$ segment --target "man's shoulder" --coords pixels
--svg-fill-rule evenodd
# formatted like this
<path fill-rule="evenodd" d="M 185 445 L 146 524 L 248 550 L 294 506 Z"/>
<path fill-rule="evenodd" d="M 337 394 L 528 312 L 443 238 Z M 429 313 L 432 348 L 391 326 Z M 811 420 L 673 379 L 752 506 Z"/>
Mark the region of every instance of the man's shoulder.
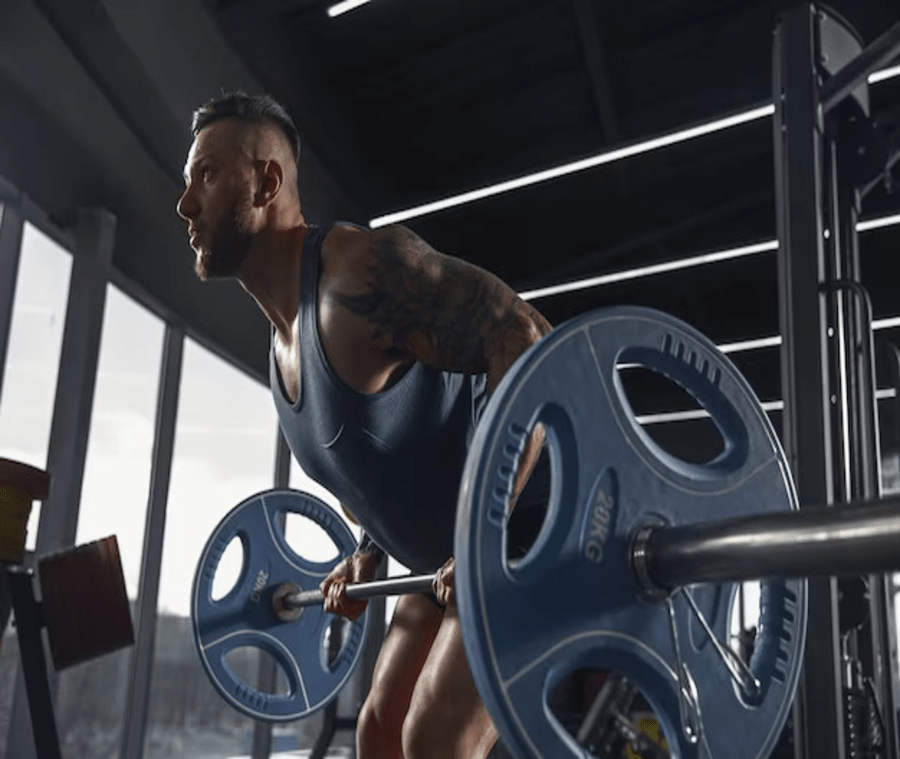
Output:
<path fill-rule="evenodd" d="M 339 249 L 352 248 L 360 246 L 368 246 L 372 233 L 368 228 L 349 222 L 338 221 L 331 224 L 325 229 L 325 235 L 322 246 L 335 247 Z"/>
<path fill-rule="evenodd" d="M 359 226 L 346 224 L 335 224 L 327 232 L 322 242 L 321 249 L 322 273 L 320 284 L 337 284 L 343 289 L 360 279 L 370 266 L 371 248 L 371 231 Z"/>
<path fill-rule="evenodd" d="M 345 261 L 358 261 L 370 254 L 373 231 L 358 225 L 341 222 L 332 225 L 328 228 L 322 242 L 322 252 L 324 256 Z"/>

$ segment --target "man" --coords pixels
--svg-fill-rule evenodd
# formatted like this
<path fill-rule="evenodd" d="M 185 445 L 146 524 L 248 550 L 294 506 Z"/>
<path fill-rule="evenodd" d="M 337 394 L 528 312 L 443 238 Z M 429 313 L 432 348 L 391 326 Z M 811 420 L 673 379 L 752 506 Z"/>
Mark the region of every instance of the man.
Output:
<path fill-rule="evenodd" d="M 345 584 L 371 579 L 384 550 L 417 573 L 439 571 L 432 596 L 414 593 L 400 598 L 374 672 L 372 687 L 358 718 L 357 736 L 360 759 L 484 759 L 497 734 L 478 695 L 465 658 L 453 593 L 452 541 L 457 495 L 468 444 L 486 398 L 516 358 L 551 329 L 547 321 L 492 274 L 438 252 L 407 229 L 397 226 L 371 231 L 350 224 L 313 228 L 304 219 L 297 184 L 299 137 L 286 111 L 269 97 L 230 93 L 210 101 L 194 112 L 193 139 L 185 169 L 185 189 L 176 209 L 186 221 L 200 279 L 236 277 L 272 324 L 270 379 L 281 426 L 293 452 L 306 473 L 327 487 L 357 519 L 365 532 L 357 553 L 343 561 L 322 584 L 326 610 L 354 618 L 364 611 L 365 602 L 346 598 Z M 536 434 L 517 475 L 516 494 L 520 491 L 540 444 Z"/>

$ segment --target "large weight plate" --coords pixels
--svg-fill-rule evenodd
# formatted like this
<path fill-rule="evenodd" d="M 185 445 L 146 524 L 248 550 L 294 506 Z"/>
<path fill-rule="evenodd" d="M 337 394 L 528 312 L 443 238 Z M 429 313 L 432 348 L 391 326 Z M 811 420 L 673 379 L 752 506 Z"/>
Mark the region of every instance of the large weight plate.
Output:
<path fill-rule="evenodd" d="M 202 553 L 193 584 L 191 610 L 194 639 L 202 665 L 219 694 L 237 710 L 253 718 L 273 722 L 285 722 L 305 717 L 326 706 L 337 696 L 358 663 L 368 631 L 368 611 L 349 626 L 339 652 L 333 659 L 326 654 L 326 637 L 334 617 L 320 605 L 305 607 L 296 621 L 281 622 L 272 614 L 270 592 L 286 581 L 298 584 L 301 590 L 314 590 L 341 559 L 353 553 L 356 543 L 347 525 L 331 508 L 313 496 L 291 490 L 272 490 L 250 497 L 231 510 L 212 533 Z M 287 694 L 269 694 L 242 680 L 226 660 L 230 652 L 245 646 L 264 650 L 274 658 L 287 678 Z M 319 525 L 337 545 L 339 556 L 330 562 L 312 562 L 297 554 L 287 543 L 279 514 L 298 513 Z M 234 538 L 238 538 L 243 548 L 243 562 L 236 585 L 217 601 L 212 598 L 213 582 L 223 553 Z"/>
<path fill-rule="evenodd" d="M 682 592 L 666 603 L 643 600 L 630 563 L 633 534 L 653 515 L 672 526 L 798 508 L 781 446 L 755 396 L 732 364 L 700 333 L 672 317 L 643 308 L 616 308 L 587 314 L 554 331 L 517 362 L 498 387 L 475 436 L 461 487 L 456 537 L 457 594 L 465 646 L 478 688 L 505 742 L 518 757 L 536 759 L 589 756 L 551 712 L 547 694 L 571 672 L 584 667 L 619 671 L 637 685 L 660 719 L 672 755 L 682 759 L 767 757 L 780 735 L 792 701 L 801 664 L 806 622 L 806 583 L 800 580 L 762 582 L 757 641 L 749 667 L 761 685 L 757 697 L 742 695 Z M 680 461 L 656 445 L 637 421 L 624 392 L 617 365 L 639 364 L 671 379 L 697 399 L 713 418 L 726 445 L 721 455 L 705 465 Z M 553 477 L 547 516 L 534 545 L 517 565 L 506 561 L 506 506 L 518 460 L 528 435 L 539 421 L 547 431 Z M 727 646 L 735 584 L 690 587 L 692 598 L 717 639 Z M 670 607 L 680 649 L 682 694 L 679 698 L 679 665 L 670 624 Z"/>

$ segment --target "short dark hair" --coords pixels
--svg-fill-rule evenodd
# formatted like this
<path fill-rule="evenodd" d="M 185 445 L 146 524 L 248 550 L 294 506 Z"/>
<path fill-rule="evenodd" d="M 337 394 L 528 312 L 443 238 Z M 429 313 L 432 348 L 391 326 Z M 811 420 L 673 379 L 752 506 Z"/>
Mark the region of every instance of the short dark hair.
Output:
<path fill-rule="evenodd" d="M 292 119 L 283 106 L 271 96 L 267 94 L 251 95 L 239 90 L 228 92 L 224 91 L 219 95 L 212 98 L 196 109 L 193 115 L 191 128 L 194 138 L 207 126 L 224 118 L 236 118 L 251 122 L 268 121 L 276 125 L 287 138 L 292 150 L 295 161 L 299 163 L 300 150 L 301 146 L 299 133 Z"/>

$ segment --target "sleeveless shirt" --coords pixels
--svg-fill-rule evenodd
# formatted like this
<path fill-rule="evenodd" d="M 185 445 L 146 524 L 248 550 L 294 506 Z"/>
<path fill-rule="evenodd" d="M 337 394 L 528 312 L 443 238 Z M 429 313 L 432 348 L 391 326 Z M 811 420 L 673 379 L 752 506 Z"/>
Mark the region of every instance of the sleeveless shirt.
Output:
<path fill-rule="evenodd" d="M 328 489 L 354 516 L 371 538 L 390 555 L 416 573 L 432 573 L 452 555 L 458 492 L 468 447 L 486 400 L 486 378 L 435 370 L 417 362 L 389 389 L 375 394 L 360 393 L 343 382 L 329 366 L 318 333 L 317 300 L 322 242 L 332 227 L 311 227 L 305 238 L 301 268 L 299 323 L 300 382 L 298 400 L 292 404 L 285 391 L 272 346 L 270 350 L 270 384 L 282 431 L 292 452 L 306 474 Z"/>

